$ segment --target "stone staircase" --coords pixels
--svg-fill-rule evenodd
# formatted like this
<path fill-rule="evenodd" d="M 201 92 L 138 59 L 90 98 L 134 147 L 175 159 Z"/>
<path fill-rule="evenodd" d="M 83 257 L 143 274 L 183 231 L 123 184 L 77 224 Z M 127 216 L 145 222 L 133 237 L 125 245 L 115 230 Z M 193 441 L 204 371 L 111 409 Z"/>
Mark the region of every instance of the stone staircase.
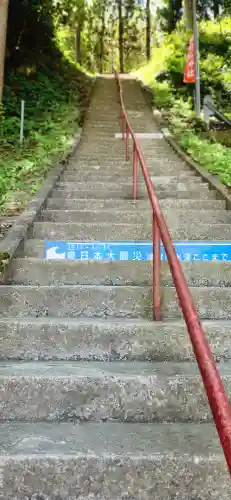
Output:
<path fill-rule="evenodd" d="M 113 135 L 120 130 L 118 95 L 114 79 L 99 78 L 96 84 L 79 147 L 49 200 L 46 209 L 35 224 L 21 254 L 12 263 L 8 284 L 1 286 L 0 305 L 1 356 L 0 369 L 0 475 L 1 481 L 0 498 L 19 500 L 219 500 L 230 500 L 228 472 L 184 323 L 179 310 L 167 263 L 162 263 L 162 298 L 163 322 L 152 322 L 151 262 L 107 262 L 43 261 L 43 238 L 71 240 L 151 240 L 151 211 L 140 173 L 138 202 L 131 202 L 131 163 L 124 162 L 124 144 Z M 231 216 L 223 204 L 179 159 L 163 139 L 153 140 L 146 139 L 140 142 L 166 218 L 174 240 L 230 240 L 231 230 Z M 183 262 L 183 267 L 215 357 L 219 363 L 227 393 L 231 392 L 230 290 L 231 280 L 231 264 L 224 262 L 194 262 Z M 134 81 L 123 79 L 124 99 L 134 131 L 156 132 L 156 127 L 139 85 Z"/>

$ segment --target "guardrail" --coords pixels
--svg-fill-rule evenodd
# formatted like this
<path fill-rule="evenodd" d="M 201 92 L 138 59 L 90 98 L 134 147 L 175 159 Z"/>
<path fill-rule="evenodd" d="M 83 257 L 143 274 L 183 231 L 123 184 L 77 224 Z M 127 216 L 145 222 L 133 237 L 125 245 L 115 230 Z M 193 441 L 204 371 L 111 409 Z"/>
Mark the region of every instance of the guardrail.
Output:
<path fill-rule="evenodd" d="M 122 87 L 119 75 L 115 71 L 115 76 L 118 88 L 120 99 L 122 126 L 122 138 L 126 144 L 126 159 L 129 160 L 129 137 L 131 136 L 133 140 L 133 199 L 136 200 L 137 196 L 137 191 L 138 169 L 140 165 L 147 189 L 153 216 L 153 300 L 154 320 L 161 320 L 161 278 L 160 274 L 161 268 L 160 243 L 162 241 L 167 257 L 179 301 L 198 365 L 213 416 L 224 453 L 229 471 L 231 475 L 231 408 L 223 384 L 204 331 L 202 326 L 180 263 L 177 257 L 171 237 L 160 207 L 156 193 L 148 171 L 148 168 L 139 144 L 128 119 L 124 104 L 123 97 Z"/>

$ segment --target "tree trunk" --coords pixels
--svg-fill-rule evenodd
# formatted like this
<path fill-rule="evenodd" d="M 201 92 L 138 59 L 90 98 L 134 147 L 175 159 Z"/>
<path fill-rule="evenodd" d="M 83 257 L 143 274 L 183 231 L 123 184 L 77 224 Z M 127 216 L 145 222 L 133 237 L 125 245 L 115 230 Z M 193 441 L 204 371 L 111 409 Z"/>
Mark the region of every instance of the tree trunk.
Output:
<path fill-rule="evenodd" d="M 218 0 L 214 0 L 213 3 L 213 8 L 214 18 L 216 19 L 219 15 L 219 2 Z"/>
<path fill-rule="evenodd" d="M 76 63 L 77 61 L 80 65 L 81 63 L 81 33 L 82 27 L 80 22 L 76 30 Z"/>
<path fill-rule="evenodd" d="M 123 46 L 123 42 L 124 28 L 123 23 L 122 4 L 122 0 L 117 0 L 118 8 L 119 27 L 119 52 L 120 68 L 120 72 L 123 73 L 124 73 L 124 59 Z"/>
<path fill-rule="evenodd" d="M 151 57 L 151 21 L 150 4 L 150 0 L 147 0 L 146 7 L 146 55 L 147 61 L 149 61 Z"/>
<path fill-rule="evenodd" d="M 186 28 L 190 30 L 193 30 L 193 7 L 192 0 L 184 0 L 184 16 L 185 20 Z"/>
<path fill-rule="evenodd" d="M 4 74 L 5 60 L 6 40 L 7 30 L 8 8 L 8 0 L 0 0 L 0 104 L 2 101 L 3 90 L 4 84 Z"/>
<path fill-rule="evenodd" d="M 104 52 L 104 44 L 105 26 L 105 1 L 102 6 L 101 24 L 100 41 L 100 46 L 99 65 L 99 72 L 102 73 L 103 73 Z"/>

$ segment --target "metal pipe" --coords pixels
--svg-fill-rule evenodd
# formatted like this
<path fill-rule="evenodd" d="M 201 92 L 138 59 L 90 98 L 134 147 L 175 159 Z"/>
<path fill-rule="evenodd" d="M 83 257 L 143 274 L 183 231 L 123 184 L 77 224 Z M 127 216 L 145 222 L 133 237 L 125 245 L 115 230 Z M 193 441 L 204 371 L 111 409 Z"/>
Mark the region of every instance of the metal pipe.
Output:
<path fill-rule="evenodd" d="M 157 224 L 154 212 L 153 213 L 153 219 L 152 223 L 153 235 L 153 313 L 155 321 L 161 321 L 161 265 L 160 242 L 160 235 L 159 228 Z"/>
<path fill-rule="evenodd" d="M 123 142 L 125 138 L 125 117 L 123 111 L 122 113 L 122 138 Z"/>
<path fill-rule="evenodd" d="M 121 94 L 121 104 L 125 117 L 126 125 L 135 143 L 139 162 L 146 185 L 153 214 L 153 263 L 155 264 L 155 259 L 159 260 L 158 253 L 159 251 L 158 238 L 162 240 L 164 246 L 178 297 L 198 365 L 216 426 L 230 474 L 231 474 L 231 407 L 227 396 L 225 392 L 221 377 L 213 357 L 210 347 L 208 343 L 198 315 L 185 277 L 180 263 L 177 257 L 175 249 L 166 223 L 162 213 L 155 189 L 151 180 L 146 163 L 138 142 L 130 125 L 124 107 Z M 153 269 L 153 276 L 158 270 L 154 264 Z M 153 280 L 154 284 L 159 274 Z M 154 230 L 156 225 L 159 231 Z M 156 299 L 153 295 L 154 302 Z"/>
<path fill-rule="evenodd" d="M 129 161 L 129 156 L 130 158 L 129 151 L 129 128 L 127 122 L 126 124 L 126 161 Z"/>
<path fill-rule="evenodd" d="M 196 4 L 196 0 L 192 0 L 193 16 L 193 23 L 194 43 L 195 65 L 195 75 L 196 79 L 195 86 L 195 108 L 196 114 L 199 118 L 201 111 L 201 106 L 200 85 L 200 74 L 199 53 L 199 42 L 198 25 L 197 21 Z"/>
<path fill-rule="evenodd" d="M 133 144 L 133 200 L 135 201 L 137 198 L 137 190 L 138 172 L 138 155 L 135 142 Z"/>

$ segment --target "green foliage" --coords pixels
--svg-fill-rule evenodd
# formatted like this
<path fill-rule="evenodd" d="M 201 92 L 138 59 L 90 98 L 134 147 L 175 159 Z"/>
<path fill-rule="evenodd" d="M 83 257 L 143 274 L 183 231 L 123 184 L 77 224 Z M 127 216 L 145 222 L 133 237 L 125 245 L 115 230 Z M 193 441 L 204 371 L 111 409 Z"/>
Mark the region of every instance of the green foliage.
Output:
<path fill-rule="evenodd" d="M 163 5 L 157 10 L 157 14 L 160 24 L 161 29 L 166 32 L 171 33 L 176 27 L 178 21 L 180 20 L 181 16 L 182 0 L 164 0 Z"/>
<path fill-rule="evenodd" d="M 111 71 L 112 59 L 115 66 L 119 69 L 120 56 L 119 51 L 119 5 L 121 4 L 123 35 L 123 49 L 124 69 L 126 73 L 141 64 L 146 52 L 146 26 L 145 9 L 139 6 L 137 0 L 59 0 L 59 10 L 58 21 L 56 27 L 58 37 L 59 45 L 68 55 L 69 59 L 79 62 L 88 71 L 94 72 L 102 70 L 106 72 Z M 150 34 L 150 38 L 152 38 L 153 33 L 151 29 Z M 154 5 L 154 0 L 150 2 Z"/>
<path fill-rule="evenodd" d="M 60 103 L 59 108 L 54 112 L 52 117 L 48 115 L 46 120 L 39 126 L 39 122 L 25 141 L 23 147 L 19 146 L 18 141 L 14 143 L 9 142 L 5 139 L 0 141 L 0 201 L 1 211 L 7 208 L 17 212 L 25 205 L 30 197 L 39 187 L 44 177 L 52 165 L 61 155 L 67 151 L 70 139 L 77 128 L 77 122 L 79 118 L 77 109 L 72 101 L 65 103 Z M 9 126 L 14 127 L 13 119 Z"/>
<path fill-rule="evenodd" d="M 41 64 L 41 61 L 45 62 L 51 59 L 52 54 L 56 60 L 58 53 L 54 37 L 55 31 L 54 21 L 55 11 L 53 0 L 27 0 L 15 0 L 9 2 L 8 30 L 7 37 L 6 65 L 7 69 L 12 68 Z"/>
<path fill-rule="evenodd" d="M 155 82 L 152 87 L 153 91 L 153 102 L 155 106 L 159 109 L 163 108 L 167 109 L 171 108 L 174 102 L 173 95 L 173 88 L 172 90 L 167 82 Z"/>
<path fill-rule="evenodd" d="M 3 122 L 3 133 L 7 136 L 8 140 L 14 140 L 18 136 L 21 100 L 25 100 L 25 133 L 26 137 L 32 136 L 35 131 L 45 131 L 49 129 L 49 122 L 62 104 L 67 103 L 70 99 L 78 104 L 77 81 L 73 79 L 68 79 L 68 66 L 58 66 L 55 73 L 46 67 L 41 68 L 40 72 L 33 72 L 28 75 L 15 72 L 11 72 L 7 75 L 3 100 L 5 112 L 5 118 Z"/>
<path fill-rule="evenodd" d="M 206 21 L 202 21 L 200 25 L 200 58 L 201 90 L 202 98 L 206 93 L 211 92 L 215 98 L 219 98 L 220 101 L 230 99 L 230 95 L 226 94 L 231 92 L 231 17 L 226 17 L 218 22 Z M 141 68 L 138 74 L 146 83 L 152 86 L 154 76 L 159 81 L 166 81 L 170 88 L 175 88 L 179 96 L 192 97 L 193 89 L 193 84 L 184 85 L 183 80 L 188 43 L 191 33 L 186 31 L 183 24 L 181 22 L 175 31 L 165 37 L 164 42 L 161 47 L 155 50 L 153 54 L 153 59 L 148 66 Z"/>
<path fill-rule="evenodd" d="M 191 155 L 193 159 L 206 168 L 211 173 L 219 176 L 220 180 L 226 185 L 231 186 L 231 149 L 228 148 L 216 143 L 213 144 L 209 141 L 201 138 L 191 132 L 189 133 L 187 132 L 182 135 L 179 140 L 180 145 L 187 153 Z"/>
<path fill-rule="evenodd" d="M 50 67 L 45 66 L 41 67 L 39 72 L 33 71 L 21 74 L 16 70 L 10 72 L 7 76 L 4 94 L 4 116 L 2 126 L 2 136 L 0 140 L 0 201 L 1 211 L 6 210 L 16 212 L 24 206 L 30 197 L 39 187 L 44 177 L 55 161 L 67 151 L 71 137 L 81 122 L 92 84 L 92 80 L 69 63 L 59 59 L 55 64 L 51 63 Z M 22 147 L 19 146 L 20 114 L 21 99 L 25 99 L 25 141 Z"/>
<path fill-rule="evenodd" d="M 195 115 L 192 96 L 193 85 L 184 85 L 183 78 L 188 42 L 190 35 L 180 23 L 176 31 L 165 37 L 164 42 L 161 47 L 157 49 L 153 56 L 153 60 L 138 72 L 138 76 L 144 80 L 153 90 L 153 100 L 156 107 L 164 109 L 164 118 L 179 144 L 191 157 L 210 172 L 217 175 L 224 184 L 231 186 L 231 146 L 230 131 L 220 131 L 206 132 L 204 122 Z M 230 98 L 231 86 L 231 17 L 226 17 L 218 22 L 204 21 L 200 25 L 200 65 L 202 98 L 205 93 L 210 92 L 228 117 L 231 112 Z"/>

